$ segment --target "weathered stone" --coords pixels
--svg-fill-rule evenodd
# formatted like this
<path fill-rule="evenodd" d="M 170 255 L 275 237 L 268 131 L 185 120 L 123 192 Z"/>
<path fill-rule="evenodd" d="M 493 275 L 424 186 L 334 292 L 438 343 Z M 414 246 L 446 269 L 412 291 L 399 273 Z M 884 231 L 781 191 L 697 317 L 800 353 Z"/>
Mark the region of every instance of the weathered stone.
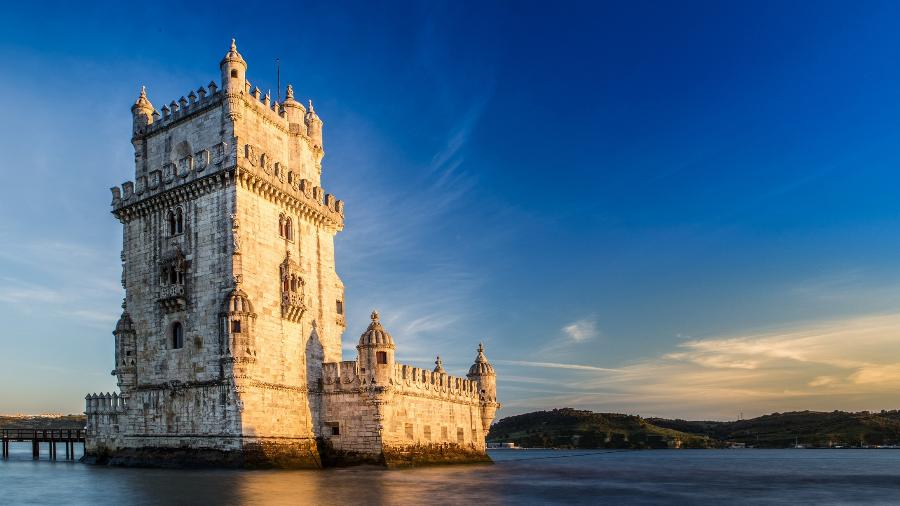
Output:
<path fill-rule="evenodd" d="M 440 365 L 432 371 L 394 363 L 394 341 L 376 316 L 359 341 L 357 361 L 341 361 L 344 312 L 343 285 L 335 269 L 333 236 L 343 228 L 344 203 L 321 189 L 322 123 L 310 101 L 308 110 L 295 100 L 290 86 L 284 103 L 261 101 L 246 79 L 246 63 L 233 45 L 220 64 L 222 86 L 211 85 L 156 112 L 143 89 L 132 109 L 136 180 L 113 189 L 113 212 L 123 225 L 122 282 L 126 292 L 123 314 L 115 330 L 115 371 L 121 393 L 87 396 L 86 461 L 119 465 L 259 467 L 316 467 L 367 462 L 395 467 L 435 463 L 488 461 L 483 438 L 497 408 L 494 372 L 481 349 L 467 379 L 448 376 Z"/>

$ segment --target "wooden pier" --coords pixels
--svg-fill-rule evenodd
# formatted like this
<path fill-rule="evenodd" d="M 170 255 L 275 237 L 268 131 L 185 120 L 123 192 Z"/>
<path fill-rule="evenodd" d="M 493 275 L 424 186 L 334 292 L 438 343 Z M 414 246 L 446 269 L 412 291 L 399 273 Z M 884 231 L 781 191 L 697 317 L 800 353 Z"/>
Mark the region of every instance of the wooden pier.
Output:
<path fill-rule="evenodd" d="M 10 442 L 32 442 L 32 458 L 37 461 L 40 457 L 40 447 L 42 442 L 48 444 L 50 460 L 57 460 L 57 444 L 63 444 L 65 448 L 65 460 L 75 460 L 75 443 L 81 443 L 83 448 L 85 440 L 85 431 L 81 429 L 26 429 L 11 428 L 7 429 L 0 429 L 0 443 L 2 443 L 2 459 L 8 459 L 10 454 Z"/>

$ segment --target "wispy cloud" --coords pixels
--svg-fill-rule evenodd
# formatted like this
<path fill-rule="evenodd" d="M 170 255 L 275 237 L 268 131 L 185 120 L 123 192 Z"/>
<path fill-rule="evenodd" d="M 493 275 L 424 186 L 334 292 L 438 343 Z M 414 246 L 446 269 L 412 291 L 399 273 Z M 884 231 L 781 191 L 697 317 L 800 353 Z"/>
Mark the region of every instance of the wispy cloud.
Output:
<path fill-rule="evenodd" d="M 538 362 L 514 360 L 501 360 L 495 360 L 496 363 L 501 364 L 532 367 L 556 369 L 575 370 L 601 372 L 622 372 L 618 369 L 606 368 L 588 365 L 578 364 L 573 364 L 550 362 Z"/>
<path fill-rule="evenodd" d="M 728 418 L 740 412 L 758 414 L 778 410 L 821 409 L 880 409 L 894 407 L 896 394 L 900 387 L 900 348 L 896 344 L 900 338 L 900 314 L 888 314 L 796 325 L 763 333 L 690 340 L 678 344 L 675 350 L 616 368 L 606 368 L 578 364 L 520 361 L 497 361 L 501 365 L 568 370 L 577 375 L 569 378 L 569 393 L 546 399 L 550 406 L 574 405 L 596 409 L 699 418 Z"/>
<path fill-rule="evenodd" d="M 594 339 L 599 335 L 597 328 L 597 323 L 595 318 L 591 317 L 591 318 L 580 319 L 563 327 L 562 330 L 572 342 L 579 343 Z"/>
<path fill-rule="evenodd" d="M 28 282 L 7 277 L 0 278 L 0 301 L 15 304 L 49 303 L 58 302 L 63 300 L 63 296 L 58 290 Z"/>
<path fill-rule="evenodd" d="M 592 315 L 571 322 L 560 328 L 560 335 L 548 340 L 539 350 L 539 355 L 546 358 L 550 358 L 560 360 L 566 360 L 572 351 L 585 343 L 592 341 L 598 338 L 601 334 L 598 328 L 596 317 Z"/>

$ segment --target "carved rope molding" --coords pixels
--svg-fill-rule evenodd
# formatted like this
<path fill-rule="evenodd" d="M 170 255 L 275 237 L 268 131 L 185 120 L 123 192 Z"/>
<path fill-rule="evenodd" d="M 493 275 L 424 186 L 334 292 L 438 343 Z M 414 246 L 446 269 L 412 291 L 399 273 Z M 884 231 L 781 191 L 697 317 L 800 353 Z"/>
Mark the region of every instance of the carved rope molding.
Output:
<path fill-rule="evenodd" d="M 343 217 L 338 213 L 330 209 L 313 197 L 308 197 L 302 192 L 298 192 L 299 195 L 290 194 L 274 184 L 262 178 L 255 170 L 244 167 L 238 164 L 236 177 L 242 188 L 249 190 L 280 206 L 284 207 L 314 224 L 325 226 L 337 232 L 343 229 Z"/>

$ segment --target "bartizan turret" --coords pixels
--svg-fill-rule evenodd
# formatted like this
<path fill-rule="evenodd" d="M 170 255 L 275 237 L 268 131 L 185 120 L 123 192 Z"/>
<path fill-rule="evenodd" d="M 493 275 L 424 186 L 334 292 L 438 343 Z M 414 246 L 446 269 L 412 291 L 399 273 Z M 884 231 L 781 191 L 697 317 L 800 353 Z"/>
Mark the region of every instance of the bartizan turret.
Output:
<path fill-rule="evenodd" d="M 437 355 L 435 363 L 435 367 L 433 370 L 434 373 L 442 374 L 446 374 L 446 372 L 444 368 L 443 369 L 443 364 L 441 359 L 439 355 L 438 357 Z"/>
<path fill-rule="evenodd" d="M 360 375 L 366 385 L 389 386 L 393 375 L 395 361 L 394 356 L 395 345 L 392 337 L 383 327 L 379 320 L 379 314 L 374 310 L 371 314 L 371 323 L 361 336 L 357 347 Z"/>
<path fill-rule="evenodd" d="M 223 91 L 227 93 L 234 93 L 239 94 L 243 92 L 245 87 L 247 64 L 240 53 L 237 50 L 235 40 L 233 38 L 229 52 L 225 55 L 220 63 L 221 79 Z"/>
<path fill-rule="evenodd" d="M 495 416 L 496 410 L 502 406 L 496 401 L 496 375 L 493 367 L 484 354 L 484 345 L 480 343 L 478 349 L 476 358 L 467 375 L 468 379 L 478 383 L 480 407 L 483 429 L 486 433 L 489 429 L 492 422 Z"/>
<path fill-rule="evenodd" d="M 152 124 L 154 120 L 154 107 L 147 97 L 145 87 L 142 85 L 139 97 L 131 108 L 131 110 L 133 117 L 133 133 L 138 134 L 143 128 Z"/>
<path fill-rule="evenodd" d="M 308 137 L 312 140 L 315 146 L 321 149 L 323 142 L 323 122 L 316 113 L 311 99 L 309 101 L 309 108 L 306 117 L 307 133 Z"/>
<path fill-rule="evenodd" d="M 284 117 L 287 119 L 291 133 L 305 133 L 307 129 L 305 122 L 306 110 L 302 104 L 294 99 L 294 93 L 293 86 L 288 84 L 286 91 L 286 96 L 284 101 L 281 105 L 284 112 Z"/>
<path fill-rule="evenodd" d="M 222 84 L 222 91 L 226 94 L 225 111 L 232 120 L 236 119 L 240 117 L 240 102 L 237 98 L 241 95 L 249 88 L 249 84 L 246 80 L 246 76 L 247 64 L 241 55 L 237 50 L 235 40 L 233 38 L 230 49 L 223 58 L 220 63 L 220 67 Z"/>

